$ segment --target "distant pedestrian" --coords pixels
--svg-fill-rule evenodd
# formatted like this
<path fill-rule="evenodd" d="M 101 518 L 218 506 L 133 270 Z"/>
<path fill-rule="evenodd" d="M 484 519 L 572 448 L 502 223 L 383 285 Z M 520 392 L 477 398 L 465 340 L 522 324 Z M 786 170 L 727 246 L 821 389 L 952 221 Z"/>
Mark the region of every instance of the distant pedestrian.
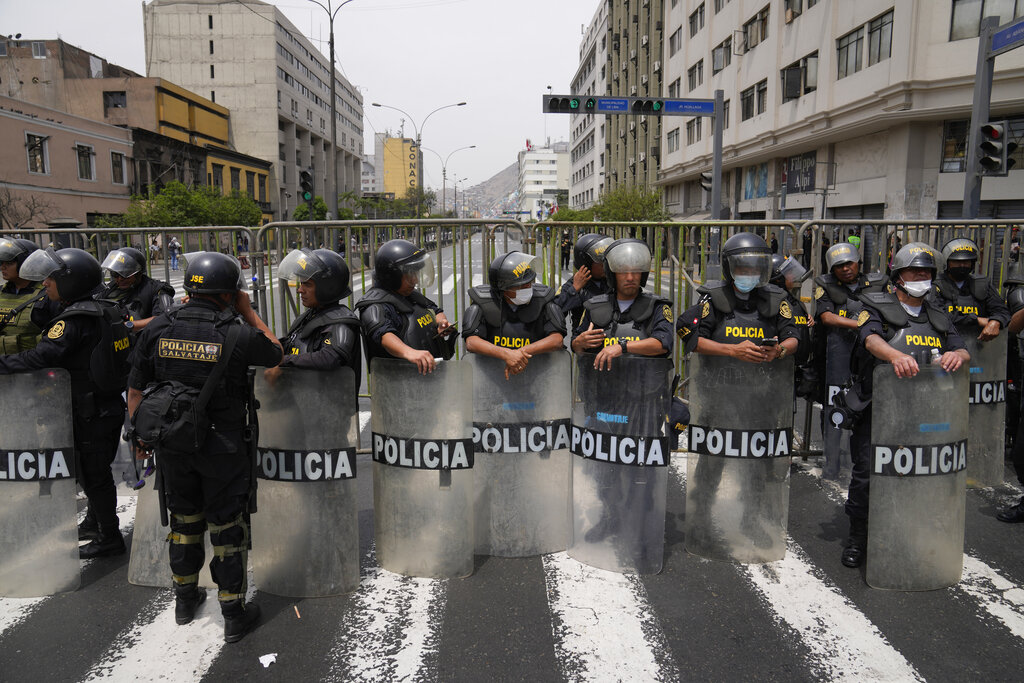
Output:
<path fill-rule="evenodd" d="M 568 269 L 570 257 L 573 245 L 571 240 L 568 234 L 564 234 L 561 241 L 561 268 L 564 270 Z"/>
<path fill-rule="evenodd" d="M 772 234 L 770 242 L 770 248 L 772 254 L 778 254 L 779 244 L 776 235 Z"/>
<path fill-rule="evenodd" d="M 151 264 L 156 262 L 159 254 L 160 248 L 158 244 L 157 238 L 154 237 L 149 247 L 150 260 Z"/>
<path fill-rule="evenodd" d="M 181 245 L 176 236 L 172 236 L 168 244 L 168 249 L 171 261 L 171 266 L 172 270 L 177 271 L 178 269 L 178 261 L 181 250 Z"/>

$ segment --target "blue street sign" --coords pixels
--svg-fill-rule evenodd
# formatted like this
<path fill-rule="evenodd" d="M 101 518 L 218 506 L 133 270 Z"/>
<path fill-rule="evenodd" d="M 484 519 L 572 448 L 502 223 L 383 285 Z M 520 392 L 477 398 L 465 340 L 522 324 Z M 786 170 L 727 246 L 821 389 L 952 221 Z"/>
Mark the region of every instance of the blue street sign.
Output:
<path fill-rule="evenodd" d="M 687 114 L 695 116 L 714 116 L 714 100 L 670 100 L 665 100 L 664 114 Z"/>
<path fill-rule="evenodd" d="M 625 98 L 613 98 L 599 97 L 597 100 L 597 105 L 596 107 L 598 112 L 629 112 L 629 101 Z"/>
<path fill-rule="evenodd" d="M 1024 18 L 992 34 L 991 47 L 991 52 L 993 56 L 1021 46 L 1024 42 Z"/>

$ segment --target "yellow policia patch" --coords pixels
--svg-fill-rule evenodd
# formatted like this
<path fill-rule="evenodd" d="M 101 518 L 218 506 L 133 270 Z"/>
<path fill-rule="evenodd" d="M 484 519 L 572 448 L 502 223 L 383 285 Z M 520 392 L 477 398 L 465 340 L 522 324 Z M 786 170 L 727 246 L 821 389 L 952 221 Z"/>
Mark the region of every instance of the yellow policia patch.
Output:
<path fill-rule="evenodd" d="M 786 301 L 782 301 L 779 310 L 779 314 L 783 317 L 787 319 L 792 319 L 793 315 L 789 303 Z"/>
<path fill-rule="evenodd" d="M 59 339 L 63 334 L 65 330 L 65 321 L 59 321 L 51 327 L 46 335 L 50 339 Z"/>
<path fill-rule="evenodd" d="M 167 339 L 160 339 L 157 347 L 158 357 L 209 362 L 216 362 L 220 359 L 222 345 L 218 343 L 206 343 L 198 341 Z"/>
<path fill-rule="evenodd" d="M 705 318 L 709 316 L 711 312 L 710 301 L 705 301 L 702 308 L 701 315 L 702 318 Z"/>
<path fill-rule="evenodd" d="M 673 316 L 671 308 L 667 305 L 664 305 L 662 312 L 665 319 L 669 322 L 673 322 Z"/>
<path fill-rule="evenodd" d="M 825 289 L 821 286 L 818 286 L 815 291 L 814 296 L 815 300 L 817 300 L 821 298 L 824 294 Z"/>
<path fill-rule="evenodd" d="M 857 321 L 858 327 L 863 325 L 867 323 L 870 317 L 870 313 L 866 310 L 860 311 Z"/>

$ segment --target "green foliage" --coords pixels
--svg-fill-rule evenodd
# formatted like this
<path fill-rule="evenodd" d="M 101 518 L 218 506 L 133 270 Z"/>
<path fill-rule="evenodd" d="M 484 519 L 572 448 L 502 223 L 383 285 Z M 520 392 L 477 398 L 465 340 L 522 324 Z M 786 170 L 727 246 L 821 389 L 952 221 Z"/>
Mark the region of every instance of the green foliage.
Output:
<path fill-rule="evenodd" d="M 567 206 L 559 206 L 558 210 L 548 219 L 553 221 L 576 222 L 590 222 L 594 221 L 594 211 L 593 207 L 582 210 L 577 210 L 571 209 Z"/>
<path fill-rule="evenodd" d="M 647 190 L 643 187 L 633 186 L 623 186 L 601 196 L 600 201 L 591 209 L 596 220 L 605 221 L 663 221 L 669 219 L 669 214 L 662 206 L 660 190 Z"/>
<path fill-rule="evenodd" d="M 217 188 L 209 186 L 190 188 L 177 181 L 172 181 L 163 187 L 160 192 L 147 197 L 138 195 L 133 196 L 127 210 L 122 214 L 103 218 L 98 223 L 99 227 L 181 227 L 215 225 L 257 226 L 261 223 L 262 212 L 258 204 L 251 198 L 236 191 L 224 196 Z"/>
<path fill-rule="evenodd" d="M 326 216 L 328 209 L 325 200 L 318 195 L 313 198 L 313 216 L 312 220 L 321 221 L 327 220 Z M 298 205 L 292 212 L 291 220 L 298 221 L 310 220 L 307 203 L 303 202 Z"/>

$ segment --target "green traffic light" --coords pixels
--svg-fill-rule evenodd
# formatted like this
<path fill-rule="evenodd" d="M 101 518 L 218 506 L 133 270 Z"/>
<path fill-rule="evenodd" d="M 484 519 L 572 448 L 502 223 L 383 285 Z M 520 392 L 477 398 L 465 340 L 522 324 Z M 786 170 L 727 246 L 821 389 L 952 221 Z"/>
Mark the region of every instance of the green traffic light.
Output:
<path fill-rule="evenodd" d="M 585 108 L 589 110 L 591 110 L 595 108 L 596 104 L 596 99 L 594 98 L 588 98 L 585 103 Z"/>
<path fill-rule="evenodd" d="M 655 100 L 652 104 L 652 109 L 656 112 L 661 110 L 664 104 L 660 101 Z"/>
<path fill-rule="evenodd" d="M 307 191 L 303 193 L 303 200 L 306 201 L 310 201 L 313 197 L 312 193 Z"/>
<path fill-rule="evenodd" d="M 579 98 L 571 98 L 569 101 L 569 109 L 575 110 L 579 108 L 580 102 Z"/>

